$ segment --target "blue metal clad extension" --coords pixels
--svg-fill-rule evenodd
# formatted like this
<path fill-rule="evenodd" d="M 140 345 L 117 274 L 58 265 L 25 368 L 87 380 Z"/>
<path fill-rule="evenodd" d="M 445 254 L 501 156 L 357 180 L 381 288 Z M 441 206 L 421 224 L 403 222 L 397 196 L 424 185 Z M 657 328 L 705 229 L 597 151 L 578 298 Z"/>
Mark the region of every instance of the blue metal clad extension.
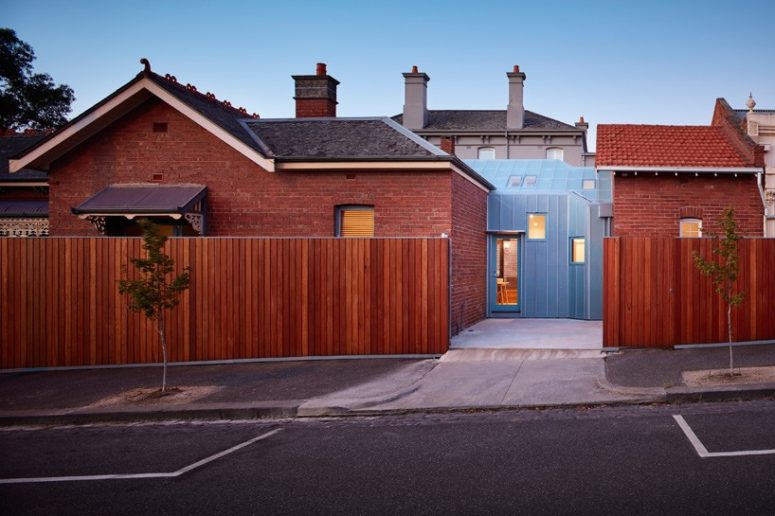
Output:
<path fill-rule="evenodd" d="M 573 167 L 559 160 L 469 160 L 465 162 L 497 188 L 488 195 L 488 229 L 490 233 L 488 283 L 490 304 L 488 312 L 500 316 L 600 319 L 602 315 L 602 240 L 607 230 L 606 220 L 598 216 L 600 211 L 597 205 L 611 203 L 611 178 L 608 172 L 596 175 L 592 167 Z M 519 310 L 511 313 L 493 304 L 496 280 L 492 265 L 495 239 L 508 235 L 518 238 L 521 260 L 518 265 L 520 295 Z M 545 239 L 527 239 L 528 218 L 531 213 L 543 214 L 545 218 Z M 585 260 L 581 263 L 571 263 L 571 243 L 573 238 L 585 238 Z M 594 188 L 584 190 L 584 181 L 594 182 Z M 534 181 L 524 181 L 531 175 Z"/>

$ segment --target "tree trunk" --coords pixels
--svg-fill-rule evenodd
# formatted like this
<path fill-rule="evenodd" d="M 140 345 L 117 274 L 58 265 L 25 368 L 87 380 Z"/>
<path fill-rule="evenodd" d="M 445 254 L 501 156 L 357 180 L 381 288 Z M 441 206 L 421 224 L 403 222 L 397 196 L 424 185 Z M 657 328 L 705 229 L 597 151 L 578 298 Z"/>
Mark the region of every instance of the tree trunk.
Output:
<path fill-rule="evenodd" d="M 157 318 L 157 327 L 161 340 L 162 351 L 163 357 L 163 374 L 162 387 L 161 391 L 165 393 L 166 387 L 167 365 L 166 340 L 166 336 L 164 320 L 164 310 L 162 307 Z"/>
<path fill-rule="evenodd" d="M 733 358 L 732 335 L 732 326 L 731 311 L 732 307 L 731 298 L 732 294 L 731 290 L 731 286 L 727 286 L 727 328 L 728 332 L 729 354 L 729 374 L 732 375 L 733 373 Z"/>

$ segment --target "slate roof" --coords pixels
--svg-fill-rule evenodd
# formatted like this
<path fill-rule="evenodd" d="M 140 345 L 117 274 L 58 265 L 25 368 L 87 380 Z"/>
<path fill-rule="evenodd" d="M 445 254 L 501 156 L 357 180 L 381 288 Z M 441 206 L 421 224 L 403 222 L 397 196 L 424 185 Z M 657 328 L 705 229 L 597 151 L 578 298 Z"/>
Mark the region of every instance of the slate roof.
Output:
<path fill-rule="evenodd" d="M 41 141 L 45 135 L 16 135 L 14 136 L 6 136 L 0 137 L 0 182 L 29 181 L 47 181 L 47 175 L 45 172 L 31 169 L 24 169 L 12 174 L 9 171 L 9 166 L 8 159 L 13 156 L 20 153 Z"/>
<path fill-rule="evenodd" d="M 423 131 L 463 131 L 502 132 L 506 127 L 506 110 L 429 110 L 429 120 Z M 524 129 L 577 130 L 576 127 L 542 115 L 526 110 L 524 117 Z M 403 118 L 402 113 L 392 117 L 396 122 L 401 123 Z"/>
<path fill-rule="evenodd" d="M 282 158 L 341 160 L 356 159 L 394 159 L 398 158 L 421 159 L 433 159 L 446 154 L 393 123 L 388 118 L 374 119 L 332 119 L 311 119 L 251 120 L 245 122 L 247 126 L 266 146 L 273 157 Z"/>
<path fill-rule="evenodd" d="M 23 217 L 38 217 L 43 218 L 48 216 L 48 200 L 0 200 L 0 218 Z"/>
<path fill-rule="evenodd" d="M 692 167 L 744 168 L 754 166 L 742 156 L 725 137 L 722 129 L 716 126 L 683 126 L 598 124 L 596 166 Z"/>
<path fill-rule="evenodd" d="M 187 213 L 195 202 L 206 196 L 206 186 L 200 185 L 170 185 L 148 184 L 114 184 L 103 189 L 71 211 L 76 214 L 106 214 L 137 213 L 152 214 Z"/>

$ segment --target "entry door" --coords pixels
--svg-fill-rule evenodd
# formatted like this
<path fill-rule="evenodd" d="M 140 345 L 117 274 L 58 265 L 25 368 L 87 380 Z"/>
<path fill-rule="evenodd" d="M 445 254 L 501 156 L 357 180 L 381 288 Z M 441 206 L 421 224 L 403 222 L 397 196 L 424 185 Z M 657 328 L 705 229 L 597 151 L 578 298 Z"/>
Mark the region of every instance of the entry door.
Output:
<path fill-rule="evenodd" d="M 490 266 L 489 270 L 490 284 L 490 298 L 489 303 L 491 312 L 518 312 L 520 305 L 520 240 L 518 236 L 512 235 L 496 235 L 490 235 Z"/>

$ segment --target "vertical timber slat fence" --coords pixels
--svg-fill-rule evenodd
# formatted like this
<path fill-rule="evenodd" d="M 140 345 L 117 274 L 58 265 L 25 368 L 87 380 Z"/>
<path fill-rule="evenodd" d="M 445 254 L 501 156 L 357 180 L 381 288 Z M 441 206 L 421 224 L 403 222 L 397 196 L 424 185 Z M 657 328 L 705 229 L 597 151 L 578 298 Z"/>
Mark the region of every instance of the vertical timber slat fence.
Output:
<path fill-rule="evenodd" d="M 645 238 L 606 238 L 604 242 L 603 330 L 605 346 L 652 347 L 668 348 L 678 344 L 719 343 L 727 341 L 726 324 L 726 306 L 715 291 L 710 279 L 702 275 L 695 266 L 693 256 L 695 250 L 708 259 L 712 256 L 713 239 Z M 775 340 L 775 239 L 758 239 L 739 240 L 740 273 L 737 282 L 738 289 L 746 293 L 742 305 L 732 310 L 734 341 Z"/>
<path fill-rule="evenodd" d="M 171 361 L 196 361 L 255 358 L 383 354 L 440 354 L 447 350 L 449 338 L 448 239 L 268 239 L 246 238 L 178 238 L 169 240 L 166 249 L 178 267 L 191 266 L 191 288 L 181 296 L 181 304 L 169 314 L 167 324 Z M 143 255 L 141 238 L 71 238 L 15 239 L 4 238 L 0 240 L 0 368 L 49 367 L 160 362 L 161 354 L 156 331 L 142 314 L 127 311 L 127 298 L 118 293 L 117 283 L 125 265 L 131 278 L 137 275 L 127 259 Z"/>

